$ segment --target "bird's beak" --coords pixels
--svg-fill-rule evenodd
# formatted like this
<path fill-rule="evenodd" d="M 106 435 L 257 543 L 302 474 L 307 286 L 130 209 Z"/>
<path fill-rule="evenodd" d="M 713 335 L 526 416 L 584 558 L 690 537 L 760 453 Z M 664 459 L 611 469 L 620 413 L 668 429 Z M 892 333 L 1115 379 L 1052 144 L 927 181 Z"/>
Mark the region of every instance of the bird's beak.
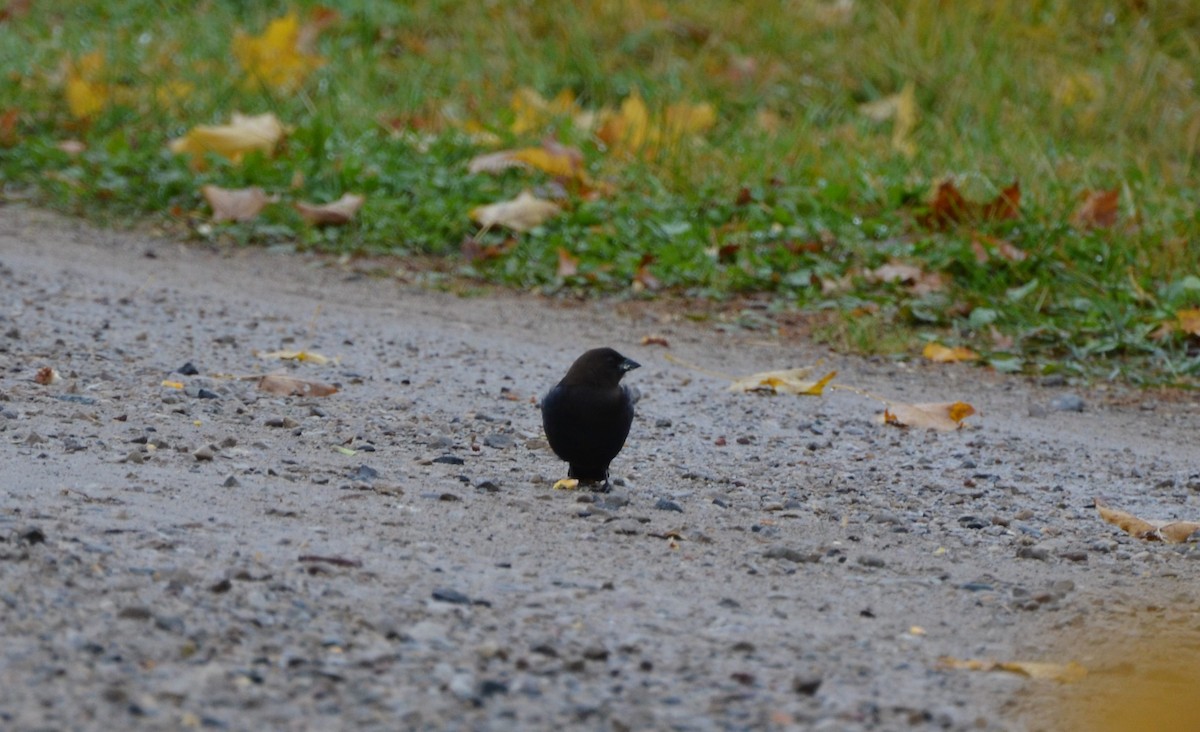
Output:
<path fill-rule="evenodd" d="M 620 368 L 623 373 L 639 368 L 640 364 L 626 357 L 623 362 L 620 364 Z"/>

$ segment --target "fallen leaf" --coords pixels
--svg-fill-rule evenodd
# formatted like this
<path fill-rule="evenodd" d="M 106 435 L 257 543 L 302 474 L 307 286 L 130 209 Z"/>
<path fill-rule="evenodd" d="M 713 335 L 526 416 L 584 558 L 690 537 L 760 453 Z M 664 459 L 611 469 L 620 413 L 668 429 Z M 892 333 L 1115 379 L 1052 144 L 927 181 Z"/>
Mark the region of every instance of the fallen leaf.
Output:
<path fill-rule="evenodd" d="M 692 104 L 680 102 L 668 105 L 661 114 L 654 117 L 639 93 L 634 92 L 623 100 L 617 111 L 607 110 L 601 113 L 596 137 L 610 149 L 620 154 L 639 154 L 651 158 L 663 149 L 671 147 L 712 127 L 716 121 L 716 109 L 709 103 Z"/>
<path fill-rule="evenodd" d="M 573 490 L 577 488 L 579 484 L 578 479 L 568 478 L 562 479 L 555 482 L 552 488 L 554 490 Z"/>
<path fill-rule="evenodd" d="M 18 141 L 17 127 L 20 116 L 20 110 L 16 108 L 12 108 L 0 113 L 0 147 L 4 147 L 8 148 L 16 145 Z"/>
<path fill-rule="evenodd" d="M 0 23 L 18 19 L 28 13 L 32 5 L 32 0 L 9 0 L 2 9 L 0 7 Z"/>
<path fill-rule="evenodd" d="M 1083 199 L 1071 217 L 1071 225 L 1079 229 L 1111 228 L 1116 222 L 1118 217 L 1119 189 L 1115 188 L 1107 191 L 1086 191 L 1083 195 Z"/>
<path fill-rule="evenodd" d="M 470 218 L 483 227 L 502 226 L 518 232 L 525 232 L 540 225 L 560 212 L 558 204 L 538 198 L 528 191 L 523 191 L 514 199 L 477 207 L 470 212 Z"/>
<path fill-rule="evenodd" d="M 944 346 L 935 342 L 930 342 L 924 348 L 922 354 L 924 358 L 935 363 L 949 363 L 978 360 L 980 355 L 968 348 L 961 346 L 952 348 Z"/>
<path fill-rule="evenodd" d="M 57 370 L 48 366 L 40 368 L 34 376 L 34 381 L 40 385 L 47 386 L 61 382 L 61 376 Z"/>
<path fill-rule="evenodd" d="M 460 251 L 467 263 L 497 259 L 508 253 L 516 244 L 516 239 L 510 238 L 499 244 L 491 244 L 483 245 L 476 239 L 472 237 L 464 237 L 460 245 Z"/>
<path fill-rule="evenodd" d="M 1176 329 L 1193 336 L 1200 336 L 1200 309 L 1184 309 L 1176 312 Z"/>
<path fill-rule="evenodd" d="M 665 335 L 655 334 L 651 334 L 642 337 L 641 341 L 641 345 L 656 345 L 668 348 L 670 347 L 669 342 Z"/>
<path fill-rule="evenodd" d="M 318 397 L 328 396 L 338 392 L 338 387 L 321 382 L 283 375 L 269 374 L 261 377 L 257 385 L 259 390 L 279 396 Z"/>
<path fill-rule="evenodd" d="M 1023 261 L 1028 257 L 1027 253 L 1007 240 L 975 232 L 971 244 L 977 260 L 981 264 L 987 262 L 994 254 L 1005 260 L 1018 262 Z"/>
<path fill-rule="evenodd" d="M 267 204 L 272 203 L 277 199 L 266 194 L 262 188 L 254 187 L 243 189 L 226 189 L 213 185 L 206 185 L 201 188 L 202 194 L 213 210 L 213 222 L 232 221 L 243 222 L 253 220 Z"/>
<path fill-rule="evenodd" d="M 232 41 L 233 55 L 251 82 L 261 84 L 277 90 L 289 91 L 299 87 L 310 73 L 325 63 L 323 58 L 311 52 L 302 41 L 299 17 L 295 12 L 290 12 L 285 16 L 272 20 L 261 35 L 253 36 L 239 30 Z M 315 40 L 316 32 L 310 31 L 307 37 L 309 45 Z"/>
<path fill-rule="evenodd" d="M 990 202 L 982 203 L 968 201 L 951 180 L 941 182 L 938 187 L 926 213 L 918 218 L 919 223 L 929 228 L 942 229 L 956 223 L 976 221 L 995 221 L 1019 219 L 1020 189 L 1018 181 L 1002 190 L 998 196 Z"/>
<path fill-rule="evenodd" d="M 255 353 L 259 358 L 273 360 L 274 359 L 313 363 L 319 365 L 323 365 L 329 362 L 329 358 L 317 352 L 298 350 L 277 350 L 277 351 Z"/>
<path fill-rule="evenodd" d="M 248 153 L 257 151 L 270 155 L 285 133 L 285 128 L 274 114 L 270 113 L 254 116 L 234 112 L 230 125 L 198 125 L 181 138 L 176 138 L 169 143 L 169 149 L 176 154 L 191 154 L 193 167 L 202 167 L 204 154 L 210 151 L 237 163 Z"/>
<path fill-rule="evenodd" d="M 72 140 L 64 140 L 56 143 L 55 148 L 73 157 L 81 154 L 87 149 L 86 144 L 78 140 L 70 139 Z"/>
<path fill-rule="evenodd" d="M 911 137 L 917 121 L 917 105 L 915 95 L 915 84 L 909 80 L 898 93 L 859 106 L 859 112 L 877 122 L 893 121 L 891 144 L 893 150 L 911 158 L 916 154 L 916 147 Z"/>
<path fill-rule="evenodd" d="M 557 251 L 558 261 L 556 276 L 563 279 L 577 275 L 578 270 L 579 259 L 563 247 L 559 247 Z"/>
<path fill-rule="evenodd" d="M 165 388 L 169 388 L 173 389 L 180 390 L 184 389 L 185 384 L 181 382 L 169 380 L 163 380 L 160 385 Z"/>
<path fill-rule="evenodd" d="M 954 431 L 963 427 L 962 420 L 975 413 L 974 407 L 964 402 L 954 402 L 909 404 L 890 402 L 878 421 L 896 426 L 932 429 L 942 431 Z"/>
<path fill-rule="evenodd" d="M 365 197 L 361 195 L 345 193 L 338 200 L 324 204 L 315 204 L 304 202 L 295 202 L 294 207 L 309 225 L 341 225 L 349 222 L 365 202 Z"/>
<path fill-rule="evenodd" d="M 735 379 L 729 387 L 729 391 L 820 396 L 825 387 L 836 375 L 837 371 L 830 371 L 816 381 L 808 379 L 814 373 L 814 367 L 799 368 L 762 372 Z"/>
<path fill-rule="evenodd" d="M 586 180 L 582 153 L 576 148 L 565 146 L 553 140 L 546 140 L 541 147 L 533 147 L 502 151 L 475 156 L 468 164 L 468 172 L 472 174 L 485 173 L 496 173 L 514 167 L 523 167 L 536 169 L 562 179 Z"/>
<path fill-rule="evenodd" d="M 1032 679 L 1051 680 L 1068 683 L 1080 680 L 1087 675 L 1087 668 L 1076 662 L 1069 662 L 1065 664 L 1045 662 L 1001 661 L 974 659 L 959 659 L 951 657 L 940 657 L 939 664 L 942 668 L 979 671 L 1001 671 L 1018 674 Z"/>
<path fill-rule="evenodd" d="M 655 291 L 661 288 L 661 283 L 649 269 L 650 265 L 656 260 L 653 254 L 645 254 L 640 261 L 638 266 L 632 279 L 633 290 L 639 292 L 643 290 Z"/>
<path fill-rule="evenodd" d="M 916 281 L 923 273 L 920 267 L 894 260 L 874 269 L 865 272 L 867 279 L 873 282 L 894 282 L 907 283 Z"/>
<path fill-rule="evenodd" d="M 577 127 L 585 129 L 591 126 L 592 115 L 582 111 L 576 102 L 573 91 L 566 89 L 562 90 L 553 100 L 547 100 L 532 88 L 524 87 L 514 93 L 510 106 L 514 113 L 514 120 L 510 128 L 515 135 L 522 135 L 542 128 L 555 117 L 570 116 Z"/>
<path fill-rule="evenodd" d="M 105 62 L 104 51 L 97 50 L 80 57 L 78 61 L 68 58 L 66 64 L 66 75 L 65 90 L 69 112 L 77 119 L 86 119 L 100 112 L 107 106 L 110 96 L 109 85 L 103 81 Z"/>
<path fill-rule="evenodd" d="M 1098 498 L 1093 500 L 1101 517 L 1107 522 L 1117 526 L 1127 533 L 1137 538 L 1149 541 L 1163 541 L 1167 543 L 1186 543 L 1200 530 L 1200 522 L 1188 521 L 1155 521 L 1142 519 L 1125 511 L 1112 508 L 1105 502 Z"/>

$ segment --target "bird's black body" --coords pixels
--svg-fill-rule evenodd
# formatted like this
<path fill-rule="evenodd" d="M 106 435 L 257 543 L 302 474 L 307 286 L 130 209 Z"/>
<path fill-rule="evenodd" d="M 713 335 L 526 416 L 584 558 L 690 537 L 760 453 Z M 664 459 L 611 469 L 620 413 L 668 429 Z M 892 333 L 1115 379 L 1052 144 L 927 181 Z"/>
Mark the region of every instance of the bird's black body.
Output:
<path fill-rule="evenodd" d="M 619 383 L 625 373 L 640 366 L 611 348 L 598 348 L 586 352 L 573 363 L 566 375 L 542 400 L 543 425 L 551 447 L 560 458 L 569 463 L 569 476 L 584 482 L 607 482 L 609 464 L 621 450 L 629 433 L 634 414 L 634 395 Z"/>

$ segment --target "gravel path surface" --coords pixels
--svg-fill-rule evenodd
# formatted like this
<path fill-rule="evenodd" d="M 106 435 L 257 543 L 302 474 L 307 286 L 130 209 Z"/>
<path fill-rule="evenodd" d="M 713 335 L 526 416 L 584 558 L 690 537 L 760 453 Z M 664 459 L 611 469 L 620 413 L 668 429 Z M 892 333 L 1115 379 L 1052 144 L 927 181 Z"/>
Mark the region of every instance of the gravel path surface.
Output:
<path fill-rule="evenodd" d="M 1143 543 L 1098 520 L 1092 496 L 1152 518 L 1200 519 L 1199 404 L 1194 396 L 1041 386 L 966 366 L 931 366 L 845 358 L 764 330 L 719 329 L 629 304 L 563 304 L 532 297 L 455 298 L 370 273 L 373 266 L 255 250 L 220 252 L 145 236 L 100 231 L 35 210 L 7 205 L 0 212 L 0 715 L 5 730 L 95 729 L 734 730 L 1054 730 L 1038 697 L 1054 697 L 1055 682 L 941 668 L 939 657 L 1098 662 L 1078 633 L 1110 638 L 1140 612 L 1192 623 L 1200 565 L 1192 546 Z M 628 445 L 611 467 L 616 485 L 609 495 L 551 490 L 566 470 L 543 441 L 536 401 L 583 349 L 609 344 L 644 365 L 625 380 L 643 393 Z M 959 432 L 936 433 L 879 426 L 875 401 L 843 390 L 816 399 L 728 393 L 726 381 L 670 362 L 666 354 L 709 371 L 739 375 L 825 360 L 842 382 L 903 401 L 969 400 L 980 412 Z M 276 370 L 341 386 L 332 397 L 279 397 L 260 391 L 253 376 Z M 297 363 L 256 356 L 281 349 L 319 352 L 334 361 Z M 667 336 L 671 348 L 639 345 L 650 332 Z M 55 368 L 62 381 L 37 384 L 42 367 Z"/>

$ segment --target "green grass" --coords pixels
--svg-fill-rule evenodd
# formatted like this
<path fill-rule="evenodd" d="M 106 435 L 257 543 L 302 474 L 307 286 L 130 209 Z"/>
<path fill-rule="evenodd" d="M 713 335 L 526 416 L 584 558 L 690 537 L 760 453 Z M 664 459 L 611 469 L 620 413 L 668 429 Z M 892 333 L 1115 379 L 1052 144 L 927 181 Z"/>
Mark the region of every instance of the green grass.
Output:
<path fill-rule="evenodd" d="M 0 151 L 0 192 L 115 225 L 147 220 L 177 232 L 247 243 L 287 243 L 329 251 L 442 256 L 460 274 L 520 288 L 565 289 L 623 297 L 734 297 L 742 293 L 770 292 L 779 306 L 813 313 L 817 334 L 839 349 L 916 356 L 927 339 L 974 348 L 998 369 L 1195 386 L 1200 375 L 1200 342 L 1181 333 L 1150 337 L 1181 308 L 1200 307 L 1200 42 L 1200 8 L 1193 1 L 857 2 L 850 5 L 816 1 L 515 3 L 328 3 L 341 14 L 315 45 L 327 62 L 291 92 L 248 82 L 229 49 L 236 30 L 257 34 L 291 7 L 307 18 L 314 4 L 49 0 L 0 25 L 0 113 L 14 111 L 16 130 Z M 548 98 L 570 89 L 586 111 L 615 108 L 634 91 L 655 111 L 675 102 L 712 103 L 718 112 L 714 128 L 639 160 L 617 154 L 561 116 L 522 136 L 511 133 L 513 93 L 526 86 Z M 535 145 L 549 133 L 583 151 L 590 177 L 613 185 L 609 196 L 566 199 L 566 213 L 523 235 L 479 230 L 467 216 L 472 207 L 555 186 L 542 173 L 514 170 L 498 176 L 468 175 L 466 161 L 491 149 Z M 165 144 L 197 124 L 224 123 L 232 112 L 274 112 L 292 131 L 273 156 L 253 155 L 239 165 L 215 158 L 199 173 Z M 1020 218 L 930 231 L 917 222 L 936 184 L 950 176 L 972 200 L 988 200 L 1016 179 L 1022 192 Z M 65 62 L 96 50 L 105 56 L 103 79 L 115 89 L 103 110 L 84 121 L 71 117 L 64 92 Z M 251 223 L 211 225 L 199 188 L 207 182 L 230 188 L 257 184 L 284 199 Z M 858 106 L 897 93 L 911 81 L 917 105 L 911 157 L 892 145 L 893 123 L 871 121 Z M 287 202 L 332 200 L 344 192 L 364 193 L 368 201 L 354 223 L 341 228 L 308 228 Z M 1120 189 L 1120 222 L 1108 229 L 1078 231 L 1069 220 L 1084 191 Z M 943 275 L 945 288 L 921 296 L 895 284 L 873 282 L 863 273 L 894 259 Z M 1009 241 L 1027 254 L 1026 260 L 977 262 L 971 242 L 985 235 Z M 502 257 L 467 264 L 459 252 L 465 237 L 487 245 L 513 240 Z M 579 274 L 563 280 L 556 272 L 560 247 L 580 258 Z M 631 285 L 647 254 L 661 291 Z M 499 147 L 485 145 L 461 130 L 469 123 L 498 135 Z M 180 99 L 165 98 L 154 91 L 181 80 L 193 89 Z M 57 149 L 68 138 L 87 144 L 78 157 Z"/>

